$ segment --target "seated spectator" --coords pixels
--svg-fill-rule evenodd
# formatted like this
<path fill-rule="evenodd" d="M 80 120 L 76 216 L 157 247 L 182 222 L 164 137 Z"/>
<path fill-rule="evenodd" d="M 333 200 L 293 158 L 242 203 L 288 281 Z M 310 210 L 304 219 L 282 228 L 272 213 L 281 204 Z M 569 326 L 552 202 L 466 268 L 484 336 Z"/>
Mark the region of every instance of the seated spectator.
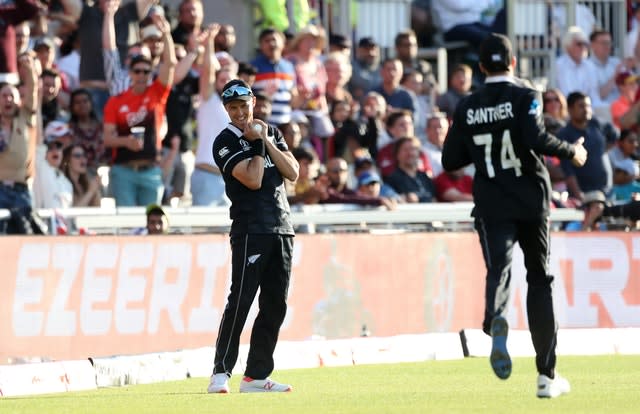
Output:
<path fill-rule="evenodd" d="M 571 26 L 564 36 L 562 42 L 564 53 L 556 59 L 554 71 L 555 77 L 555 83 L 558 89 L 566 96 L 572 92 L 579 91 L 586 94 L 592 99 L 599 99 L 598 86 L 598 82 L 595 68 L 592 62 L 588 59 L 589 45 L 588 40 L 583 31 L 575 26 Z"/>
<path fill-rule="evenodd" d="M 132 234 L 137 235 L 158 235 L 167 234 L 169 231 L 169 225 L 168 216 L 164 209 L 159 204 L 149 204 L 146 209 L 146 227 L 135 229 Z"/>
<path fill-rule="evenodd" d="M 396 167 L 392 174 L 387 177 L 386 181 L 397 193 L 401 195 L 404 201 L 408 203 L 422 203 L 435 201 L 435 187 L 430 177 L 425 172 L 418 170 L 420 149 L 419 140 L 415 137 L 404 137 L 399 139 L 395 142 L 394 149 L 394 157 L 396 161 Z"/>
<path fill-rule="evenodd" d="M 300 204 L 317 204 L 320 200 L 328 197 L 326 177 L 323 183 L 319 178 L 320 163 L 316 154 L 311 150 L 301 147 L 297 147 L 290 150 L 299 164 L 299 173 L 298 178 L 295 183 L 286 180 L 288 196 L 288 200 L 291 205 Z"/>
<path fill-rule="evenodd" d="M 460 100 L 471 93 L 472 79 L 473 72 L 470 66 L 463 64 L 456 64 L 451 70 L 449 77 L 449 87 L 446 92 L 437 98 L 436 105 L 441 111 L 447 114 L 448 119 L 452 119 L 456 107 Z"/>
<path fill-rule="evenodd" d="M 335 101 L 330 114 L 335 131 L 334 135 L 328 141 L 328 154 L 333 157 L 334 156 L 345 158 L 348 162 L 352 161 L 350 154 L 356 149 L 360 147 L 360 129 L 357 123 L 350 117 L 351 109 L 349 102 L 345 101 Z"/>
<path fill-rule="evenodd" d="M 261 120 L 268 123 L 272 113 L 272 100 L 270 96 L 261 91 L 257 91 L 254 95 L 256 98 L 256 102 L 254 108 L 253 114 L 254 118 Z"/>
<path fill-rule="evenodd" d="M 86 158 L 87 167 L 90 172 L 95 175 L 99 167 L 108 164 L 110 160 L 110 156 L 104 146 L 102 124 L 99 120 L 93 108 L 93 104 L 91 100 L 91 94 L 85 89 L 81 88 L 73 91 L 70 98 L 70 116 L 69 126 L 74 137 L 74 142 L 79 144 L 83 147 Z"/>
<path fill-rule="evenodd" d="M 464 41 L 470 43 L 471 47 L 477 50 L 484 39 L 492 32 L 506 34 L 506 16 L 504 8 L 494 10 L 493 5 L 496 2 L 485 0 L 459 0 L 455 1 L 447 0 L 433 0 L 432 8 L 438 19 L 446 41 Z"/>
<path fill-rule="evenodd" d="M 387 115 L 387 107 L 385 99 L 379 93 L 371 91 L 363 98 L 360 113 L 356 120 L 362 131 L 360 138 L 360 146 L 369 153 L 372 158 L 377 159 L 378 148 L 382 148 L 386 144 L 392 140 L 385 131 L 385 124 L 384 120 Z"/>
<path fill-rule="evenodd" d="M 421 141 L 426 141 L 426 126 L 428 115 L 432 112 L 435 105 L 435 100 L 432 100 L 432 96 L 427 92 L 422 73 L 412 69 L 410 72 L 405 72 L 401 80 L 401 85 L 408 90 L 412 92 L 416 97 L 416 102 L 417 106 L 414 118 L 415 120 L 415 127 L 417 134 Z"/>
<path fill-rule="evenodd" d="M 63 155 L 63 148 L 71 143 L 72 139 L 71 131 L 65 123 L 57 121 L 51 121 L 45 130 L 43 143 L 36 147 L 36 175 L 33 183 L 34 203 L 35 208 L 67 208 L 72 206 L 73 198 L 73 187 L 71 183 L 61 170 Z"/>
<path fill-rule="evenodd" d="M 610 106 L 619 96 L 616 79 L 619 74 L 626 70 L 620 58 L 612 55 L 612 38 L 610 33 L 604 30 L 596 30 L 591 33 L 590 38 L 591 54 L 589 58 L 593 65 L 597 79 L 597 96 L 593 99 L 598 99 L 594 103 L 594 113 L 600 118 L 606 120 L 610 120 Z"/>
<path fill-rule="evenodd" d="M 616 202 L 628 202 L 634 200 L 640 193 L 640 184 L 637 180 L 640 170 L 636 161 L 629 159 L 620 159 L 612 162 L 613 175 L 612 200 Z"/>
<path fill-rule="evenodd" d="M 452 172 L 445 171 L 441 172 L 433 181 L 435 186 L 437 201 L 444 202 L 473 201 L 473 178 L 465 173 L 463 168 Z"/>
<path fill-rule="evenodd" d="M 608 150 L 608 155 L 612 164 L 629 159 L 633 161 L 638 161 L 638 153 L 639 141 L 637 133 L 633 130 L 622 130 L 619 138 L 615 146 Z"/>
<path fill-rule="evenodd" d="M 560 129 L 567 125 L 568 117 L 567 105 L 565 96 L 558 88 L 548 88 L 543 94 L 543 113 L 545 129 L 551 133 L 554 134 Z"/>
<path fill-rule="evenodd" d="M 441 161 L 442 155 L 442 150 L 449 128 L 449 123 L 445 114 L 441 112 L 437 112 L 428 116 L 427 120 L 426 129 L 427 142 L 421 146 L 429 157 L 429 161 L 432 169 L 432 173 L 434 177 L 438 176 L 443 170 Z"/>
<path fill-rule="evenodd" d="M 83 146 L 79 144 L 73 144 L 66 147 L 63 152 L 62 163 L 62 171 L 72 185 L 73 192 L 72 203 L 72 207 L 99 207 L 101 202 L 101 184 L 100 177 L 89 173 L 87 167 L 88 167 L 87 156 Z"/>
<path fill-rule="evenodd" d="M 357 103 L 353 98 L 351 94 L 346 87 L 347 83 L 351 77 L 352 71 L 351 64 L 345 55 L 339 52 L 329 53 L 324 62 L 325 69 L 327 74 L 326 95 L 330 113 L 333 109 L 333 105 L 337 102 L 346 102 L 350 105 L 348 114 L 350 118 L 355 115 L 359 109 Z"/>
<path fill-rule="evenodd" d="M 382 180 L 377 173 L 370 171 L 365 171 L 358 176 L 357 191 L 358 193 L 366 196 L 379 198 L 383 201 L 384 205 L 388 210 L 392 210 L 396 208 L 397 203 L 393 198 L 382 197 L 381 192 Z"/>
<path fill-rule="evenodd" d="M 612 122 L 618 129 L 622 129 L 622 126 L 620 122 L 621 117 L 630 110 L 635 100 L 638 90 L 638 76 L 628 71 L 623 71 L 616 76 L 616 85 L 619 91 L 619 97 L 610 105 L 611 118 Z"/>
<path fill-rule="evenodd" d="M 366 172 L 379 176 L 374 160 L 365 152 L 356 157 L 353 164 L 353 180 L 354 186 L 358 187 L 358 177 Z M 403 201 L 397 192 L 382 180 L 380 182 L 380 196 L 393 200 L 397 203 L 401 203 Z"/>
<path fill-rule="evenodd" d="M 373 91 L 380 93 L 385 99 L 389 107 L 393 109 L 404 109 L 409 111 L 413 118 L 417 107 L 416 98 L 414 94 L 400 85 L 400 83 L 403 73 L 403 69 L 402 64 L 398 58 L 388 58 L 383 61 L 380 71 L 382 80 L 380 84 L 374 87 Z"/>
<path fill-rule="evenodd" d="M 385 201 L 380 197 L 374 197 L 357 193 L 357 192 L 347 187 L 348 175 L 349 170 L 347 162 L 343 158 L 336 157 L 330 159 L 327 163 L 327 169 L 326 176 L 328 180 L 328 184 L 326 188 L 327 196 L 319 201 L 320 203 L 329 204 L 329 203 L 350 204 L 355 204 L 363 206 L 384 206 L 389 209 L 390 205 L 385 204 Z"/>

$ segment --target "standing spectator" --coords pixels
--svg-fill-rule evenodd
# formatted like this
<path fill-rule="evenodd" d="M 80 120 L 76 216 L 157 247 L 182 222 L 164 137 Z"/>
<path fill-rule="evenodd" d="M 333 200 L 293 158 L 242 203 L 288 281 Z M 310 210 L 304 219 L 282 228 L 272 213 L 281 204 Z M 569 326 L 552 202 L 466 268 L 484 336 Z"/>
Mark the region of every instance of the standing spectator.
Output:
<path fill-rule="evenodd" d="M 57 121 L 51 121 L 44 132 L 44 142 L 36 147 L 36 173 L 33 184 L 34 204 L 34 208 L 67 208 L 72 206 L 73 198 L 73 188 L 71 183 L 62 170 L 63 149 L 70 144 L 72 137 L 71 132 L 65 123 Z"/>
<path fill-rule="evenodd" d="M 225 84 L 236 77 L 235 66 L 228 64 L 222 68 L 214 51 L 213 40 L 219 29 L 219 24 L 215 23 L 210 28 L 205 42 L 204 59 L 199 85 L 200 105 L 197 114 L 197 128 L 198 142 L 195 157 L 195 167 L 191 179 L 192 205 L 197 206 L 228 206 L 231 202 L 225 194 L 225 185 L 220 170 L 217 166 L 213 157 L 212 148 L 217 135 L 229 124 L 230 118 L 222 103 L 220 95 Z"/>
<path fill-rule="evenodd" d="M 78 31 L 74 29 L 63 41 L 59 49 L 60 57 L 55 62 L 55 67 L 63 74 L 62 78 L 66 80 L 68 84 L 68 91 L 72 91 L 79 87 L 79 74 L 80 58 L 79 49 L 80 43 L 77 35 Z"/>
<path fill-rule="evenodd" d="M 463 64 L 457 64 L 452 69 L 449 75 L 449 86 L 448 90 L 437 98 L 436 105 L 442 112 L 446 113 L 448 118 L 451 119 L 460 100 L 471 93 L 472 79 L 473 72 L 470 66 Z"/>
<path fill-rule="evenodd" d="M 497 10 L 492 10 L 494 1 L 490 0 L 433 0 L 432 9 L 437 16 L 444 34 L 444 39 L 449 42 L 456 41 L 464 41 L 470 43 L 472 49 L 477 49 L 483 41 L 492 33 L 506 33 L 506 16 L 504 8 Z M 489 11 L 493 18 L 491 21 L 486 21 L 482 16 Z"/>
<path fill-rule="evenodd" d="M 22 98 L 17 88 L 8 82 L 0 82 L 0 208 L 12 210 L 12 218 L 7 221 L 0 221 L 0 233 L 14 234 L 19 233 L 32 233 L 33 231 L 29 223 L 32 202 L 30 193 L 26 183 L 30 172 L 28 166 L 34 163 L 32 150 L 36 144 L 36 112 L 38 108 L 37 73 L 33 58 L 28 53 L 20 56 L 19 65 L 22 74 L 23 90 Z"/>
<path fill-rule="evenodd" d="M 409 136 L 397 139 L 394 144 L 394 156 L 396 168 L 393 171 L 385 180 L 403 199 L 404 202 L 411 203 L 423 203 L 435 201 L 436 191 L 432 180 L 424 171 L 420 171 L 419 167 L 420 163 L 420 148 L 419 141 L 416 137 Z"/>
<path fill-rule="evenodd" d="M 151 84 L 152 63 L 149 58 L 139 55 L 131 59 L 130 70 L 132 85 L 126 92 L 110 98 L 104 111 L 104 142 L 106 147 L 112 148 L 114 164 L 110 168 L 110 186 L 117 206 L 126 206 L 147 205 L 153 203 L 160 203 L 163 191 L 161 170 L 158 165 L 161 144 L 160 127 L 163 121 L 166 102 L 172 85 L 176 60 L 168 23 L 162 16 L 154 15 L 154 23 L 161 34 L 164 44 L 163 63 L 160 68 L 158 76 Z M 139 139 L 132 134 L 131 127 L 144 126 L 144 139 Z"/>
<path fill-rule="evenodd" d="M 597 77 L 597 89 L 598 95 L 594 97 L 593 108 L 598 117 L 605 120 L 610 120 L 610 106 L 619 96 L 618 89 L 616 86 L 616 78 L 625 68 L 622 61 L 617 56 L 611 56 L 612 48 L 612 38 L 609 32 L 602 30 L 595 30 L 590 34 L 591 55 L 589 58 L 595 69 L 595 73 Z"/>
<path fill-rule="evenodd" d="M 623 71 L 616 76 L 616 85 L 619 91 L 619 96 L 610 106 L 610 114 L 612 122 L 617 129 L 623 129 L 620 121 L 622 117 L 629 111 L 633 104 L 638 91 L 638 76 L 628 71 Z"/>
<path fill-rule="evenodd" d="M 238 78 L 243 80 L 248 83 L 252 88 L 256 80 L 257 70 L 252 64 L 245 62 L 238 62 Z"/>
<path fill-rule="evenodd" d="M 418 58 L 418 43 L 416 34 L 411 28 L 397 33 L 394 41 L 395 51 L 395 55 L 401 62 L 403 66 L 403 75 L 407 75 L 416 72 L 420 74 L 424 88 L 424 93 L 430 95 L 435 92 L 436 80 L 430 63 L 423 59 Z"/>
<path fill-rule="evenodd" d="M 189 37 L 195 33 L 197 35 L 201 29 L 204 16 L 202 0 L 181 0 L 178 11 L 178 23 L 175 28 L 171 33 L 174 43 L 186 46 L 189 41 Z"/>
<path fill-rule="evenodd" d="M 347 36 L 340 34 L 335 33 L 330 35 L 329 40 L 329 53 L 337 52 L 344 56 L 348 62 L 351 58 L 351 50 L 352 46 L 351 42 Z"/>
<path fill-rule="evenodd" d="M 240 387 L 240 392 L 285 392 L 293 390 L 290 385 L 277 383 L 269 378 L 274 368 L 273 356 L 280 327 L 286 314 L 287 306 L 286 300 L 291 271 L 294 233 L 283 179 L 294 181 L 298 178 L 298 163 L 288 149 L 280 132 L 262 121 L 252 119 L 252 110 L 255 100 L 249 86 L 241 80 L 233 80 L 226 84 L 222 93 L 223 102 L 232 122 L 215 139 L 213 148 L 214 158 L 224 177 L 227 194 L 233 203 L 230 209 L 231 220 L 232 278 L 231 290 L 218 332 L 213 374 L 208 389 L 208 393 L 229 393 L 228 381 L 237 360 L 239 339 L 253 300 L 260 287 L 259 311 L 254 323 L 245 371 Z"/>
<path fill-rule="evenodd" d="M 37 0 L 15 0 L 13 1 L 3 1 L 0 5 L 0 83 L 8 83 L 14 85 L 18 85 L 20 81 L 17 68 L 18 56 L 16 45 L 16 26 L 26 22 L 36 16 L 39 10 L 39 6 Z"/>
<path fill-rule="evenodd" d="M 415 128 L 418 136 L 423 142 L 425 138 L 426 122 L 428 114 L 432 112 L 432 101 L 430 97 L 426 92 L 423 80 L 423 75 L 419 72 L 413 69 L 410 71 L 403 74 L 400 85 L 413 93 L 416 98 L 416 107 L 414 119 L 415 119 Z"/>
<path fill-rule="evenodd" d="M 352 63 L 353 72 L 350 80 L 348 84 L 348 89 L 356 100 L 361 100 L 370 91 L 373 86 L 380 84 L 382 80 L 380 72 L 380 50 L 379 46 L 372 37 L 364 37 L 359 40 L 354 59 Z"/>
<path fill-rule="evenodd" d="M 77 20 L 78 30 L 78 36 L 80 40 L 80 68 L 79 72 L 80 86 L 91 92 L 94 109 L 101 120 L 105 103 L 109 97 L 109 86 L 106 81 L 103 60 L 103 53 L 101 48 L 96 46 L 101 44 L 103 17 L 108 0 L 99 0 L 92 3 L 84 3 L 81 7 L 81 11 L 72 16 Z M 151 7 L 158 0 L 136 0 L 119 7 L 115 6 L 114 23 L 114 35 L 117 49 L 120 55 L 120 62 L 125 61 L 128 45 L 128 40 L 130 29 L 137 30 L 137 23 L 145 18 Z M 80 4 L 80 0 L 67 0 Z"/>
<path fill-rule="evenodd" d="M 416 99 L 414 95 L 399 84 L 403 74 L 402 63 L 396 58 L 389 58 L 384 60 L 381 66 L 381 74 L 382 82 L 372 90 L 381 94 L 385 99 L 391 109 L 404 109 L 410 111 L 414 117 L 417 106 Z"/>
<path fill-rule="evenodd" d="M 15 33 L 16 45 L 16 52 L 18 56 L 32 48 L 32 40 L 30 36 L 31 32 L 30 22 L 28 20 L 14 26 Z"/>
<path fill-rule="evenodd" d="M 82 145 L 76 143 L 68 146 L 63 150 L 62 167 L 63 173 L 72 185 L 72 193 L 73 197 L 72 204 L 73 207 L 99 207 L 101 200 L 101 184 L 100 177 L 91 174 L 87 169 L 88 165 L 86 153 Z"/>
<path fill-rule="evenodd" d="M 62 94 L 62 86 L 59 72 L 53 69 L 43 69 L 41 77 L 42 82 L 41 109 L 43 127 L 46 128 L 49 122 L 56 120 L 66 122 L 69 118 L 68 112 L 63 109 L 61 94 Z"/>
<path fill-rule="evenodd" d="M 573 146 L 559 140 L 544 131 L 539 92 L 520 85 L 520 81 L 512 77 L 516 62 L 507 36 L 494 34 L 487 38 L 480 48 L 480 68 L 486 76 L 485 85 L 458 105 L 451 128 L 444 144 L 442 162 L 445 171 L 457 170 L 471 163 L 475 165 L 473 214 L 486 266 L 485 309 L 482 327 L 484 332 L 492 337 L 490 362 L 495 374 L 501 379 L 508 379 L 513 368 L 507 348 L 508 325 L 507 318 L 510 290 L 512 253 L 517 241 L 523 250 L 528 288 L 526 303 L 529 327 L 536 356 L 538 397 L 553 398 L 570 391 L 570 383 L 555 371 L 556 362 L 557 326 L 554 314 L 552 288 L 553 277 L 548 273 L 550 184 L 541 154 L 552 155 L 572 159 L 576 165 L 583 165 L 587 155 L 580 138 Z M 509 112 L 503 112 L 499 119 L 484 120 L 478 117 L 468 117 L 469 113 L 479 113 L 486 108 L 512 108 Z"/>
<path fill-rule="evenodd" d="M 46 37 L 38 39 L 35 43 L 33 49 L 40 62 L 43 72 L 48 70 L 56 72 L 60 78 L 61 90 L 65 92 L 63 103 L 68 103 L 68 94 L 71 90 L 65 73 L 60 73 L 55 62 L 57 51 L 57 46 L 53 38 L 44 36 Z"/>
<path fill-rule="evenodd" d="M 351 64 L 344 54 L 339 52 L 333 52 L 328 55 L 324 61 L 324 65 L 327 76 L 326 90 L 325 93 L 330 113 L 334 103 L 338 101 L 346 101 L 349 106 L 349 117 L 352 117 L 358 110 L 357 102 L 353 98 L 350 92 L 347 90 L 346 86 L 351 76 L 352 72 Z"/>
<path fill-rule="evenodd" d="M 96 174 L 99 167 L 107 164 L 110 160 L 105 148 L 103 137 L 103 128 L 95 113 L 91 99 L 91 94 L 85 89 L 81 88 L 73 91 L 70 100 L 70 115 L 69 127 L 74 137 L 74 142 L 82 146 L 86 159 L 87 168 L 92 174 Z"/>
<path fill-rule="evenodd" d="M 257 70 L 256 81 L 253 88 L 256 92 L 260 91 L 272 97 L 272 114 L 268 122 L 273 125 L 279 125 L 290 121 L 292 110 L 292 102 L 295 103 L 297 99 L 296 76 L 293 64 L 282 56 L 284 45 L 284 34 L 274 29 L 268 28 L 261 31 L 259 38 L 259 51 L 256 57 L 251 63 Z"/>
<path fill-rule="evenodd" d="M 570 120 L 566 127 L 557 132 L 559 138 L 572 145 L 582 139 L 590 157 L 579 169 L 566 160 L 562 160 L 562 168 L 565 174 L 565 180 L 570 196 L 576 199 L 583 204 L 586 210 L 584 217 L 599 216 L 596 211 L 602 208 L 601 202 L 609 197 L 612 184 L 612 170 L 610 161 L 607 153 L 606 140 L 595 120 L 592 119 L 591 100 L 586 94 L 579 92 L 572 92 L 567 99 Z"/>
<path fill-rule="evenodd" d="M 358 120 L 359 127 L 364 131 L 360 136 L 360 146 L 368 152 L 373 159 L 377 159 L 378 148 L 382 148 L 384 144 L 392 141 L 387 135 L 385 131 L 385 125 L 384 120 L 387 115 L 387 107 L 386 102 L 383 96 L 376 92 L 371 91 L 367 93 L 363 99 L 360 114 Z"/>
<path fill-rule="evenodd" d="M 640 4 L 636 2 L 632 5 L 632 10 L 629 16 L 632 16 L 631 28 L 626 35 L 624 42 L 624 58 L 632 57 L 635 61 L 640 60 L 640 42 L 638 42 L 640 35 Z"/>
<path fill-rule="evenodd" d="M 555 82 L 558 89 L 566 96 L 573 92 L 578 91 L 586 94 L 596 100 L 599 95 L 598 91 L 597 78 L 594 65 L 588 58 L 589 46 L 588 39 L 580 28 L 572 25 L 564 36 L 562 44 L 564 52 L 561 56 L 557 58 L 554 70 Z"/>

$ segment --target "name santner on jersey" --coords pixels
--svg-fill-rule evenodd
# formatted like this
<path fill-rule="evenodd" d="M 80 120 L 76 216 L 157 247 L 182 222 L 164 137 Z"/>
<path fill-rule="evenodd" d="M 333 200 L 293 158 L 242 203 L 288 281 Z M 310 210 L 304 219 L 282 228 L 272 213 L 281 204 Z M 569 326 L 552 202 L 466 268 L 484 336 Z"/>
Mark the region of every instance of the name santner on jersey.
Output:
<path fill-rule="evenodd" d="M 466 121 L 468 125 L 491 123 L 510 118 L 514 118 L 511 102 L 504 102 L 493 107 L 471 108 L 467 110 L 466 117 Z"/>

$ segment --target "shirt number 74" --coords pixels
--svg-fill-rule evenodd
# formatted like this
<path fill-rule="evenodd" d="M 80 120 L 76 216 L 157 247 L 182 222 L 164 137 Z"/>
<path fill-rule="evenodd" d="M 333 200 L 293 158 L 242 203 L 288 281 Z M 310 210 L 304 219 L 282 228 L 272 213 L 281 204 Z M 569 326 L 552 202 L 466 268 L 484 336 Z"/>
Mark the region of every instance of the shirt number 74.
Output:
<path fill-rule="evenodd" d="M 503 171 L 509 168 L 513 168 L 516 176 L 521 176 L 521 160 L 516 156 L 510 135 L 510 131 L 505 129 L 502 136 L 500 150 L 500 167 Z M 486 133 L 472 136 L 475 145 L 484 146 L 485 159 L 487 175 L 492 179 L 495 175 L 495 171 L 491 154 L 492 154 L 492 148 L 493 138 L 492 134 Z"/>

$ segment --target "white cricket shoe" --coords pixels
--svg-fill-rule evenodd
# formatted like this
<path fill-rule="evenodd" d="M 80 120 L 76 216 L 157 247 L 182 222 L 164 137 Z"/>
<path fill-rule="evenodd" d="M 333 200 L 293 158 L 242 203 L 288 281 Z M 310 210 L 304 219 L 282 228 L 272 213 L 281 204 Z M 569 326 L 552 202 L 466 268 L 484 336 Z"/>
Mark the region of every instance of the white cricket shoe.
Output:
<path fill-rule="evenodd" d="M 229 376 L 225 373 L 220 373 L 218 374 L 213 374 L 211 377 L 210 383 L 207 389 L 208 393 L 230 393 L 229 382 Z"/>
<path fill-rule="evenodd" d="M 542 398 L 554 398 L 559 396 L 563 394 L 569 393 L 571 389 L 569 381 L 565 378 L 556 373 L 554 378 L 552 379 L 545 375 L 539 375 L 537 381 L 537 397 Z"/>
<path fill-rule="evenodd" d="M 292 386 L 287 384 L 281 384 L 274 381 L 269 378 L 263 379 L 261 380 L 257 379 L 253 379 L 245 376 L 241 382 L 240 387 L 240 393 L 259 392 L 288 392 L 292 391 Z"/>

